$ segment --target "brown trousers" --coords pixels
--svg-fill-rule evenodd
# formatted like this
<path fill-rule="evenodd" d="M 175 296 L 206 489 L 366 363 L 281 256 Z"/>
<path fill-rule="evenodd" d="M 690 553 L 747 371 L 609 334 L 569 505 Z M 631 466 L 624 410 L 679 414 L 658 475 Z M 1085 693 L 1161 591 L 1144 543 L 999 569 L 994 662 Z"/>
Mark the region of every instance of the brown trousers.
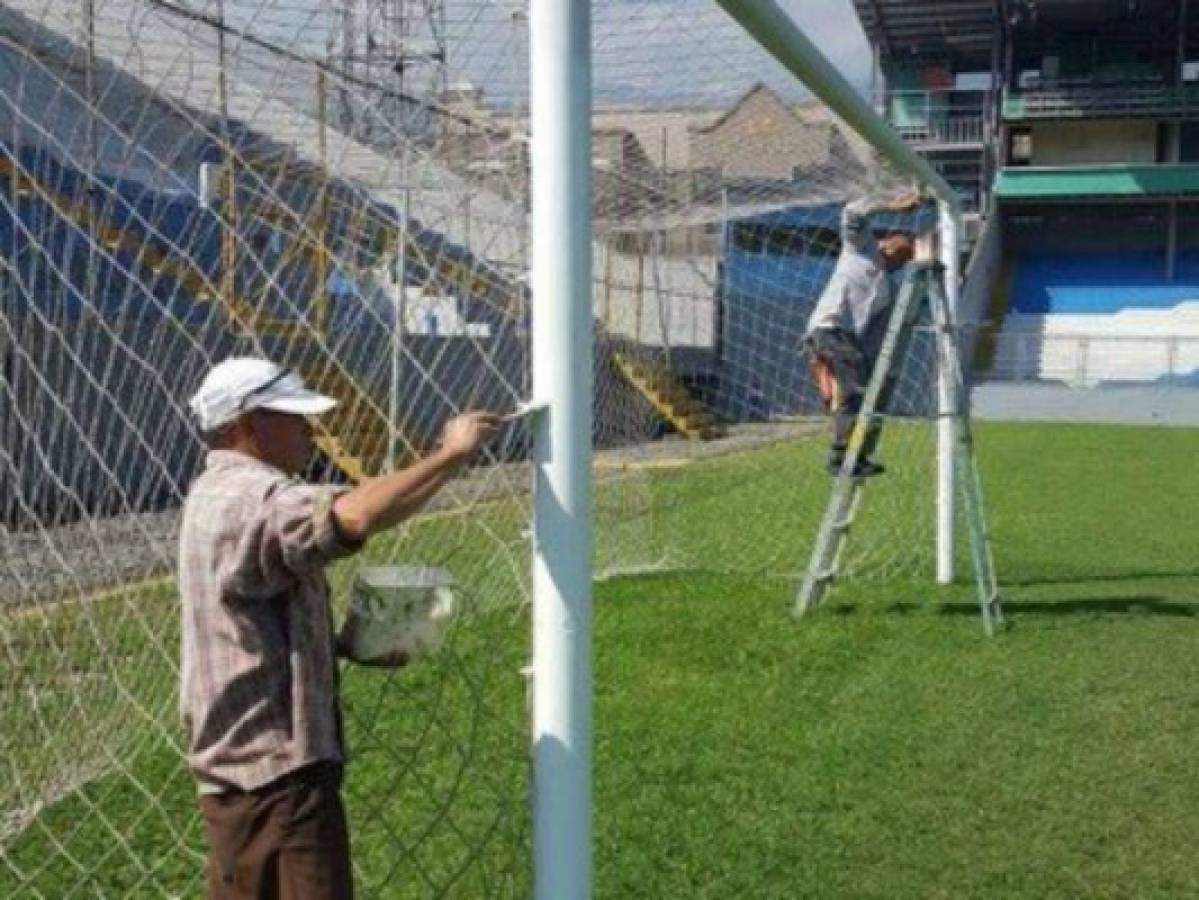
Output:
<path fill-rule="evenodd" d="M 207 884 L 209 900 L 352 900 L 353 890 L 347 823 L 340 794 L 341 768 L 331 764 L 319 764 L 294 772 L 258 790 L 202 796 L 200 803 L 209 841 Z"/>

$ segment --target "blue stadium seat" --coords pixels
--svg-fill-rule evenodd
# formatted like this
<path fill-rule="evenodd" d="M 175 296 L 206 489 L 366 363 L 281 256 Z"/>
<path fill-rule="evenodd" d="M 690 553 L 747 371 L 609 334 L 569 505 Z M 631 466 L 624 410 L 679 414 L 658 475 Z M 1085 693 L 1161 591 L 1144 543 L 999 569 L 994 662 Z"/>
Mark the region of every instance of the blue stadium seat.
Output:
<path fill-rule="evenodd" d="M 1130 309 L 1168 309 L 1184 301 L 1199 299 L 1199 252 L 1192 251 L 1178 255 L 1174 281 L 1165 278 L 1165 259 L 1160 253 L 1122 254 L 1118 257 L 1091 255 L 1025 255 L 1016 261 L 1012 295 L 1012 309 L 1017 313 L 1031 315 L 1060 314 L 1108 314 Z"/>

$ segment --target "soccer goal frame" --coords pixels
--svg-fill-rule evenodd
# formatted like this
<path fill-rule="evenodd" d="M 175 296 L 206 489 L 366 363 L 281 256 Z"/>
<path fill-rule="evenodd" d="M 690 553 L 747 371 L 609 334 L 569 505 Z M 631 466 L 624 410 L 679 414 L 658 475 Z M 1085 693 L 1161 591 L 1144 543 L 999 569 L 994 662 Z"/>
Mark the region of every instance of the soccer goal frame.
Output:
<path fill-rule="evenodd" d="M 531 0 L 529 11 L 531 163 L 532 400 L 534 423 L 532 762 L 533 766 L 534 896 L 540 900 L 581 900 L 591 896 L 591 680 L 592 565 L 591 560 L 591 365 L 593 337 L 591 259 L 591 53 L 589 0 Z"/>
<path fill-rule="evenodd" d="M 530 7 L 532 208 L 533 402 L 543 407 L 535 428 L 533 732 L 535 896 L 540 900 L 578 900 L 591 896 L 591 449 L 590 442 L 592 347 L 590 239 L 590 134 L 591 96 L 590 4 L 585 0 L 532 0 Z M 899 171 L 936 198 L 939 210 L 940 255 L 948 310 L 956 311 L 959 299 L 961 214 L 958 199 L 948 184 L 897 136 L 833 67 L 774 0 L 716 0 L 750 36 Z M 937 374 L 936 580 L 944 585 L 954 579 L 955 413 L 951 375 L 942 365 Z"/>

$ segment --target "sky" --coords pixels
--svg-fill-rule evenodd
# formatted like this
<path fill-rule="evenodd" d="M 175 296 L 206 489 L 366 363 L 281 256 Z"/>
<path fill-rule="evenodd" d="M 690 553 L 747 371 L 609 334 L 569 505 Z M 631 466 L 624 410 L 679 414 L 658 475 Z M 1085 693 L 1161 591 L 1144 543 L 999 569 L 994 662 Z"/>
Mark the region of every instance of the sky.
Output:
<path fill-rule="evenodd" d="M 742 93 L 755 81 L 762 80 L 783 94 L 798 98 L 806 93 L 791 74 L 783 70 L 712 0 L 595 0 L 593 7 L 597 100 L 661 96 L 680 103 L 694 94 L 699 102 L 723 102 Z M 867 87 L 870 76 L 870 53 L 850 0 L 780 0 L 780 4 L 812 42 L 857 86 Z"/>
<path fill-rule="evenodd" d="M 850 0 L 787 0 L 782 5 L 805 33 L 824 51 L 826 56 L 856 85 L 864 88 L 869 85 L 871 70 L 871 51 Z"/>
<path fill-rule="evenodd" d="M 796 79 L 772 61 L 713 0 L 592 0 L 592 19 L 595 99 L 598 104 L 661 106 L 723 104 L 740 95 L 757 81 L 763 81 L 789 98 L 801 99 L 806 93 Z M 524 17 L 529 0 L 444 0 L 449 63 L 447 79 L 451 85 L 466 82 L 482 87 L 491 103 L 506 107 L 515 90 L 522 96 L 527 89 L 528 51 Z M 227 18 L 233 25 L 315 57 L 323 57 L 331 29 L 339 29 L 333 10 L 344 0 L 237 0 L 225 7 Z M 870 53 L 850 0 L 775 0 L 852 83 L 864 89 L 870 80 Z M 418 91 L 422 76 L 420 62 L 409 68 L 405 89 Z M 366 11 L 379 0 L 357 0 L 357 9 Z M 376 34 L 385 34 L 390 26 L 382 21 L 374 23 Z M 364 36 L 366 12 L 361 12 L 358 33 Z"/>

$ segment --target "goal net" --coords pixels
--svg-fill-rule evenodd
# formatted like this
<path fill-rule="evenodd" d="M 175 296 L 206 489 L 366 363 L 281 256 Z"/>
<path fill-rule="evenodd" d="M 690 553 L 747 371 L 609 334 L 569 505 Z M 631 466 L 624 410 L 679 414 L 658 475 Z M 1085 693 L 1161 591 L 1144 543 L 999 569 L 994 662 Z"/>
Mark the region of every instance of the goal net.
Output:
<path fill-rule="evenodd" d="M 529 398 L 527 13 L 523 6 L 477 0 L 363 0 L 333 4 L 303 0 L 10 0 L 0 7 L 0 695 L 0 894 L 7 897 L 193 896 L 201 890 L 205 842 L 177 712 L 179 601 L 173 578 L 180 504 L 205 452 L 185 403 L 211 364 L 232 355 L 267 355 L 342 402 L 319 426 L 311 479 L 350 483 L 412 460 L 430 449 L 446 416 L 471 407 L 510 411 Z M 794 578 L 801 575 L 828 491 L 828 427 L 800 340 L 837 257 L 843 204 L 911 187 L 713 5 L 598 2 L 594 6 L 595 571 L 602 575 L 705 570 Z M 528 896 L 531 884 L 527 706 L 530 433 L 516 422 L 422 515 L 330 573 L 339 618 L 359 564 L 436 567 L 452 578 L 459 611 L 442 651 L 405 671 L 343 669 L 342 689 L 351 762 L 345 787 L 359 891 L 366 896 Z M 870 578 L 926 577 L 932 568 L 934 353 L 923 331 L 905 361 L 880 453 L 889 471 L 871 487 L 843 569 Z M 929 211 L 873 220 L 874 229 L 928 230 Z"/>
<path fill-rule="evenodd" d="M 596 9 L 594 268 L 599 361 L 598 570 L 602 574 L 702 570 L 794 578 L 803 573 L 831 483 L 827 467 L 831 431 L 804 341 L 813 308 L 827 286 L 840 251 L 842 212 L 848 202 L 883 205 L 914 185 L 886 164 L 869 144 L 772 59 L 716 6 L 690 12 L 688 27 L 675 28 L 671 7 L 612 5 Z M 882 452 L 888 474 L 872 484 L 841 566 L 843 576 L 928 577 L 933 554 L 936 380 L 935 344 L 922 322 L 901 367 Z M 905 214 L 880 212 L 869 219 L 877 237 L 898 230 L 928 242 L 937 220 L 931 203 Z M 890 278 L 897 294 L 903 273 Z"/>

